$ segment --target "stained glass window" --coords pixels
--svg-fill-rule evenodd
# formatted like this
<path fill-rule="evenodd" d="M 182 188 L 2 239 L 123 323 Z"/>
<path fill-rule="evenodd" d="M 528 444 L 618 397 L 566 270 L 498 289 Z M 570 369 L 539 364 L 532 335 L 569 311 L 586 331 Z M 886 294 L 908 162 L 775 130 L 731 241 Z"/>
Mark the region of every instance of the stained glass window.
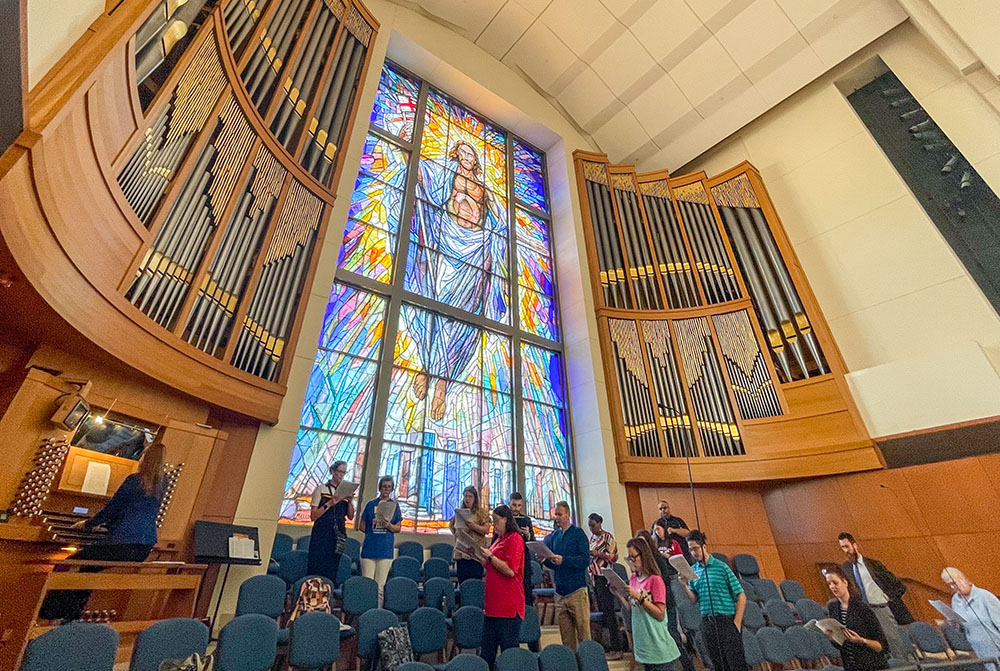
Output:
<path fill-rule="evenodd" d="M 329 301 L 309 382 L 279 518 L 300 523 L 309 523 L 309 501 L 315 487 L 329 478 L 329 467 L 334 461 L 345 460 L 348 464 L 348 478 L 360 478 L 370 431 L 378 359 L 381 349 L 386 308 L 385 298 L 335 282 Z"/>
<path fill-rule="evenodd" d="M 573 500 L 570 442 L 543 153 L 462 104 L 386 62 L 383 68 L 345 226 L 337 274 L 307 391 L 282 513 L 284 521 L 308 521 L 308 496 L 334 459 L 349 460 L 349 478 L 361 478 L 364 497 L 375 495 L 375 475 L 393 475 L 404 518 L 404 530 L 444 534 L 465 487 L 473 483 L 490 506 L 506 501 L 512 490 L 522 491 L 540 528 L 551 528 L 552 507 L 557 500 Z M 390 302 L 395 316 L 387 323 Z"/>

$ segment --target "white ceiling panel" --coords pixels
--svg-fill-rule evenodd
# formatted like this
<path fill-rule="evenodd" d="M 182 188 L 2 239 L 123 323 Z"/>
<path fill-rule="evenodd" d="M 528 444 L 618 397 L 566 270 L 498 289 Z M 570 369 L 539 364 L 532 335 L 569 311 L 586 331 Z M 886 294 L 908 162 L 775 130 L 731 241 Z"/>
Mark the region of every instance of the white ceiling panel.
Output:
<path fill-rule="evenodd" d="M 641 163 L 644 170 L 679 167 L 727 137 L 907 18 L 896 0 L 393 0 L 397 4 L 421 12 L 474 42 L 515 71 L 555 104 L 614 161 L 627 159 Z"/>

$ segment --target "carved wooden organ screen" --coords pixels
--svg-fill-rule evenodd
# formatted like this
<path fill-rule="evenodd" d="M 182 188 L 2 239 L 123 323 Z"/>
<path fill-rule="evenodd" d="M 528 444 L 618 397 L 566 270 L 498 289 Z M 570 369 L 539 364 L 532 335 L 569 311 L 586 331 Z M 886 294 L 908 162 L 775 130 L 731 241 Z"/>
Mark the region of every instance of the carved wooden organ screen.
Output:
<path fill-rule="evenodd" d="M 356 112 L 355 101 L 377 25 L 361 4 L 347 0 L 231 0 L 217 3 L 192 1 L 197 9 L 175 3 L 157 4 L 134 36 L 135 80 L 146 123 L 114 166 L 122 193 L 147 238 L 120 288 L 127 300 L 151 319 L 197 349 L 264 380 L 278 380 L 282 359 L 295 328 L 298 300 L 314 265 L 313 253 L 335 197 L 331 187 L 339 172 L 342 147 Z"/>
<path fill-rule="evenodd" d="M 687 478 L 677 469 L 649 470 L 650 464 L 692 459 L 702 479 L 734 480 L 789 475 L 788 463 L 775 468 L 782 458 L 810 449 L 825 450 L 871 445 L 843 380 L 844 366 L 755 169 L 746 163 L 710 180 L 703 174 L 672 178 L 665 172 L 637 175 L 631 166 L 611 166 L 604 156 L 579 152 L 575 156 L 588 253 L 620 470 L 624 481 L 660 481 Z M 744 463 L 758 459 L 774 462 L 764 469 L 709 469 L 717 463 Z M 813 429 L 827 417 L 835 426 L 819 435 Z"/>

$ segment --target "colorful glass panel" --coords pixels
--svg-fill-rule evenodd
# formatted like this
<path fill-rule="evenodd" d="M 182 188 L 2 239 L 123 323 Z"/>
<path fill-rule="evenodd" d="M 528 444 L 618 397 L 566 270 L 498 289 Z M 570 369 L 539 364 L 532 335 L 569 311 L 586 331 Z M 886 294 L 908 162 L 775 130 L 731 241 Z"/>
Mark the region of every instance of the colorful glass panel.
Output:
<path fill-rule="evenodd" d="M 553 513 L 556 502 L 567 501 L 572 505 L 573 500 L 570 474 L 566 471 L 532 466 L 525 466 L 525 489 L 524 493 L 527 511 L 532 518 L 536 525 L 547 531 L 551 531 L 553 527 Z"/>
<path fill-rule="evenodd" d="M 320 347 L 369 359 L 377 357 L 383 332 L 386 304 L 386 300 L 374 294 L 358 290 L 345 284 L 335 283 L 331 292 L 319 340 Z"/>
<path fill-rule="evenodd" d="M 398 231 L 403 197 L 401 190 L 392 187 L 367 175 L 359 174 L 352 197 L 352 201 L 348 213 L 349 217 L 394 233 Z"/>
<path fill-rule="evenodd" d="M 325 350 L 320 350 L 317 354 L 307 388 L 306 397 L 300 424 L 305 426 L 360 435 L 366 435 L 369 431 L 377 363 Z"/>
<path fill-rule="evenodd" d="M 556 352 L 526 343 L 522 343 L 521 347 L 522 367 L 522 392 L 525 398 L 534 401 L 538 401 L 561 408 L 565 406 L 562 360 L 560 355 Z"/>
<path fill-rule="evenodd" d="M 516 234 L 518 245 L 523 247 L 525 246 L 541 254 L 550 255 L 549 234 L 549 227 L 545 222 L 521 209 L 516 209 Z"/>
<path fill-rule="evenodd" d="M 338 260 L 338 268 L 388 284 L 391 280 L 393 252 L 396 246 L 396 236 L 381 229 L 350 219 L 347 224 Z"/>
<path fill-rule="evenodd" d="M 524 400 L 523 407 L 525 463 L 563 468 L 569 468 L 567 437 L 566 416 L 563 410 L 542 404 Z"/>
<path fill-rule="evenodd" d="M 522 287 L 520 291 L 520 306 L 519 313 L 520 325 L 522 329 L 553 341 L 558 339 L 557 314 L 554 299 Z"/>
<path fill-rule="evenodd" d="M 329 479 L 329 468 L 335 461 L 342 460 L 347 462 L 348 471 L 344 478 L 356 482 L 360 480 L 367 443 L 364 437 L 350 436 L 300 428 L 294 447 L 288 476 L 279 515 L 280 519 L 293 523 L 310 524 L 310 500 L 315 487 Z"/>
<path fill-rule="evenodd" d="M 514 156 L 514 190 L 516 198 L 525 204 L 547 212 L 547 200 L 541 154 L 532 148 L 515 139 L 512 144 Z"/>
<path fill-rule="evenodd" d="M 419 89 L 419 84 L 398 72 L 387 63 L 383 67 L 370 120 L 374 126 L 408 141 L 412 139 Z"/>
<path fill-rule="evenodd" d="M 361 172 L 396 188 L 403 188 L 406 180 L 406 164 L 409 156 L 408 152 L 385 140 L 369 134 L 366 138 L 360 166 Z"/>

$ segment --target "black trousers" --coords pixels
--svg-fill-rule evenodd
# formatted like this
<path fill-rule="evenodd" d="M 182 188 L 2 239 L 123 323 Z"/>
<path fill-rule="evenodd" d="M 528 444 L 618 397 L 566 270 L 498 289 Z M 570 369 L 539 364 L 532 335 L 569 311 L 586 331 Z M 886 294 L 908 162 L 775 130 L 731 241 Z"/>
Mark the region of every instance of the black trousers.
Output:
<path fill-rule="evenodd" d="M 533 606 L 534 601 L 533 588 L 531 574 L 531 555 L 527 550 L 524 554 L 523 582 L 525 598 L 525 602 L 527 606 Z"/>
<path fill-rule="evenodd" d="M 478 561 L 469 559 L 456 559 L 456 576 L 459 584 L 468 579 L 482 579 L 484 575 L 484 568 Z"/>
<path fill-rule="evenodd" d="M 616 611 L 616 597 L 612 594 L 606 578 L 602 576 L 594 576 L 594 592 L 597 608 L 602 614 L 602 625 L 609 633 L 608 652 L 623 652 L 627 650 L 627 640 L 619 627 Z"/>
<path fill-rule="evenodd" d="M 39 618 L 49 620 L 61 619 L 65 621 L 80 619 L 91 594 L 90 590 L 61 590 L 48 593 L 40 609 Z M 150 545 L 110 545 L 95 544 L 84 547 L 69 558 L 76 560 L 113 561 L 124 561 L 141 562 L 147 558 L 152 549 Z M 82 567 L 79 572 L 99 572 L 104 569 L 100 567 Z"/>
<path fill-rule="evenodd" d="M 712 615 L 703 617 L 702 624 L 702 630 L 709 656 L 710 656 L 714 671 L 747 671 L 747 665 L 745 659 L 741 633 L 736 627 L 732 615 Z"/>
<path fill-rule="evenodd" d="M 482 634 L 480 655 L 487 663 L 492 670 L 495 665 L 498 647 L 501 653 L 507 649 L 519 646 L 520 632 L 522 619 L 520 617 L 506 618 L 492 617 L 486 616 L 484 620 Z"/>

